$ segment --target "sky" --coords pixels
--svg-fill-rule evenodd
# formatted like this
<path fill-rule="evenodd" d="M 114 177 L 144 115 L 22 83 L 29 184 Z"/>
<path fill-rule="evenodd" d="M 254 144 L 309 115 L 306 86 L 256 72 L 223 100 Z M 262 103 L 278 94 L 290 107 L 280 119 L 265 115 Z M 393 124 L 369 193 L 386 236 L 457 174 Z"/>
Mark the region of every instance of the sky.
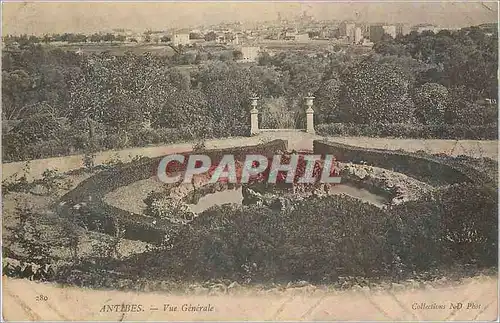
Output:
<path fill-rule="evenodd" d="M 430 23 L 445 27 L 461 27 L 498 21 L 498 2 L 363 2 L 359 1 L 345 2 L 312 2 L 258 1 L 248 2 L 226 1 L 210 2 L 206 1 L 164 2 L 92 2 L 88 1 L 72 2 L 53 1 L 55 2 L 2 2 L 2 34 L 34 34 L 76 32 L 83 32 L 87 33 L 106 30 L 113 28 L 125 28 L 138 31 L 151 30 L 163 30 L 171 28 L 180 28 L 203 24 L 207 25 L 227 21 L 253 22 L 277 19 L 278 13 L 285 18 L 290 18 L 305 11 L 319 20 L 331 19 L 342 20 L 354 20 L 365 22 L 385 22 L 389 23 L 404 22 L 411 24 Z"/>

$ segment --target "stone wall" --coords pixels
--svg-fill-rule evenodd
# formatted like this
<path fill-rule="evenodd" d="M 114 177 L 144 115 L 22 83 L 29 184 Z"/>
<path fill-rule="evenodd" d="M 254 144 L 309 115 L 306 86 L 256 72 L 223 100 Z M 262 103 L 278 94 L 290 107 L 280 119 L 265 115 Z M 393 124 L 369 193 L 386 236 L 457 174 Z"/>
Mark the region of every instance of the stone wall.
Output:
<path fill-rule="evenodd" d="M 442 158 L 435 156 L 399 151 L 365 148 L 353 146 L 322 140 L 315 140 L 313 143 L 314 154 L 333 154 L 338 161 L 357 163 L 365 162 L 369 165 L 383 168 L 410 176 L 419 180 L 435 186 L 448 185 L 465 182 L 480 182 L 491 181 L 484 174 L 468 166 L 461 163 L 455 162 L 448 157 Z"/>

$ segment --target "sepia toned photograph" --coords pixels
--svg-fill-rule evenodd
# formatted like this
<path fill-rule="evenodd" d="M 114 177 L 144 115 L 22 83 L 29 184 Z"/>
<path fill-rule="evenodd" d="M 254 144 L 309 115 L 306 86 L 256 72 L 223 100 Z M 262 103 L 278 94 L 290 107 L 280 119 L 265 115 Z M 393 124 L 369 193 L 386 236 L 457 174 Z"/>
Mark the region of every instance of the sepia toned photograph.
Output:
<path fill-rule="evenodd" d="M 498 178 L 498 1 L 455 1 L 175 1 L 79 2 L 3 1 L 1 54 L 2 204 L 2 321 L 176 321 L 324 321 L 498 321 Z"/>

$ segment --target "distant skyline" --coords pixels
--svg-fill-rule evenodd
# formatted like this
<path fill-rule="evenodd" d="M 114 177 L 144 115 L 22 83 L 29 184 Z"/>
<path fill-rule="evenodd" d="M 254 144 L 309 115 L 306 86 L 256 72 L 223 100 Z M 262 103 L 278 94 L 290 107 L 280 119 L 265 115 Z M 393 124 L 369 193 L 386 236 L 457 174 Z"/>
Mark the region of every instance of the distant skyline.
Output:
<path fill-rule="evenodd" d="M 2 34 L 34 34 L 76 32 L 90 33 L 115 28 L 124 28 L 139 31 L 148 29 L 161 30 L 172 28 L 181 28 L 203 24 L 207 25 L 233 21 L 252 22 L 276 20 L 279 12 L 283 18 L 291 18 L 305 12 L 319 20 L 352 20 L 371 23 L 378 22 L 396 23 L 403 22 L 411 24 L 430 23 L 445 27 L 461 27 L 490 22 L 498 22 L 498 2 L 359 2 L 271 2 L 265 1 L 243 2 L 230 1 L 208 2 L 191 2 L 28 2 L 2 2 Z"/>

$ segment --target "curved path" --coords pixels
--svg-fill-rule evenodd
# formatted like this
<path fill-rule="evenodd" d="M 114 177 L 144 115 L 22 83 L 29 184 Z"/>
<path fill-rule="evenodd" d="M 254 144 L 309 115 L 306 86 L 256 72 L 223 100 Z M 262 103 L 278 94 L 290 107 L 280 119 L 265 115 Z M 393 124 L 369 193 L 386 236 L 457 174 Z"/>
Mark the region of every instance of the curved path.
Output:
<path fill-rule="evenodd" d="M 311 150 L 313 140 L 322 139 L 355 146 L 388 149 L 394 150 L 401 149 L 408 151 L 422 150 L 431 153 L 443 153 L 455 156 L 461 154 L 476 157 L 487 157 L 498 160 L 498 140 L 481 141 L 469 140 L 447 140 L 431 139 L 427 140 L 415 139 L 402 139 L 355 137 L 324 137 L 296 131 L 278 131 L 276 132 L 265 132 L 253 137 L 240 137 L 206 140 L 206 148 L 225 148 L 258 144 L 264 141 L 270 141 L 276 139 L 288 140 L 289 149 L 302 150 Z M 135 156 L 140 155 L 147 157 L 155 157 L 171 153 L 191 151 L 193 143 L 181 143 L 161 146 L 150 146 L 107 151 L 97 153 L 95 160 L 96 165 L 100 164 L 117 157 L 126 162 Z M 28 176 L 28 180 L 39 178 L 46 169 L 57 169 L 62 172 L 83 167 L 82 159 L 84 155 L 73 155 L 69 156 L 58 157 L 34 160 L 30 162 L 30 172 Z M 2 163 L 2 177 L 5 179 L 22 170 L 27 162 Z"/>
<path fill-rule="evenodd" d="M 498 318 L 498 305 L 497 278 L 480 276 L 463 281 L 460 285 L 447 285 L 414 289 L 395 284 L 391 290 L 364 290 L 340 292 L 326 291 L 309 286 L 259 292 L 238 287 L 212 296 L 205 291 L 194 291 L 190 293 L 147 293 L 94 290 L 82 288 L 63 288 L 53 285 L 3 277 L 3 319 L 7 321 L 72 320 L 133 321 L 264 321 L 270 320 L 279 321 L 379 321 L 492 321 Z M 101 311 L 105 305 L 137 305 L 133 307 L 137 312 L 115 312 Z M 182 311 L 183 304 L 210 306 L 214 310 L 209 312 Z M 170 304 L 170 308 L 177 306 L 177 311 L 164 311 L 165 304 Z M 37 300 L 37 296 L 46 296 L 48 300 Z M 449 308 L 458 304 L 463 304 L 460 309 Z"/>

